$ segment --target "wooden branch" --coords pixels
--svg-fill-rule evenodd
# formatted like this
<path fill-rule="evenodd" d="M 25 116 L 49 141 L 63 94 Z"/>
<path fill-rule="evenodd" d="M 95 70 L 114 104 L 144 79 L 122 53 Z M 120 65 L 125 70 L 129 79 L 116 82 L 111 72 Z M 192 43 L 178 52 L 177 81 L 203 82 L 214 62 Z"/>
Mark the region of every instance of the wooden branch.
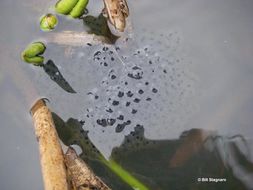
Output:
<path fill-rule="evenodd" d="M 59 144 L 58 136 L 54 124 L 51 113 L 43 99 L 39 99 L 34 105 L 31 109 L 31 113 L 34 123 L 36 137 L 39 144 L 41 164 L 42 171 L 44 183 L 44 190 L 68 190 L 67 175 L 65 166 L 64 162 L 64 158 L 60 143 Z"/>
<path fill-rule="evenodd" d="M 111 190 L 101 179 L 96 176 L 93 172 L 82 159 L 78 157 L 78 156 L 73 148 L 69 147 L 65 155 L 65 162 L 71 179 L 70 179 L 73 183 L 74 189 L 81 190 L 91 190 L 95 189 L 104 190 Z"/>

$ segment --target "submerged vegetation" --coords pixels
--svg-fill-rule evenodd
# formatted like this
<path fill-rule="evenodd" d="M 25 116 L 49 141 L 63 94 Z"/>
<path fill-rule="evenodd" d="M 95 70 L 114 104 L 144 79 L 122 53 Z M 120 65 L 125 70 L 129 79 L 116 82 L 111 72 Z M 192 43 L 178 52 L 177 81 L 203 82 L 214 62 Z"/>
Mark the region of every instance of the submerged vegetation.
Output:
<path fill-rule="evenodd" d="M 64 144 L 68 146 L 73 145 L 77 145 L 81 147 L 82 151 L 80 157 L 91 166 L 95 173 L 109 185 L 113 189 L 129 190 L 132 188 L 141 189 L 153 189 L 164 190 L 169 188 L 176 189 L 188 189 L 192 188 L 197 189 L 211 189 L 215 188 L 224 189 L 248 189 L 240 180 L 240 176 L 235 175 L 233 172 L 237 166 L 229 162 L 229 157 L 233 157 L 237 163 L 241 163 L 242 170 L 249 168 L 253 165 L 245 156 L 250 152 L 243 153 L 237 148 L 243 144 L 244 148 L 248 149 L 243 137 L 238 136 L 230 137 L 224 137 L 220 136 L 214 131 L 208 131 L 201 129 L 192 129 L 188 131 L 184 131 L 178 139 L 170 140 L 151 140 L 144 137 L 144 128 L 141 126 L 135 127 L 135 130 L 125 137 L 123 143 L 118 147 L 114 148 L 109 159 L 105 159 L 90 140 L 88 136 L 88 131 L 84 130 L 86 124 L 81 121 L 71 118 L 64 122 L 57 114 L 53 113 L 53 118 L 60 138 Z M 204 178 L 226 179 L 226 182 L 220 183 L 200 183 L 197 179 L 201 177 Z M 226 159 L 223 155 L 223 151 L 226 152 Z M 124 182 L 129 185 L 127 187 Z M 222 146 L 219 145 L 222 141 Z"/>
<path fill-rule="evenodd" d="M 107 176 L 102 175 L 100 179 L 107 179 L 104 181 L 108 181 L 108 185 L 112 187 L 112 189 L 116 189 L 120 187 L 124 190 L 130 188 L 123 184 L 125 183 L 134 189 L 144 190 L 148 190 L 150 189 L 129 172 L 112 159 L 107 160 L 93 144 L 88 137 L 88 132 L 83 130 L 82 125 L 79 121 L 71 118 L 65 123 L 56 113 L 52 113 L 56 128 L 60 138 L 65 145 L 69 146 L 75 144 L 79 145 L 82 149 L 82 153 L 81 157 L 89 164 L 94 161 L 99 163 L 100 168 L 96 163 L 95 165 L 91 164 L 92 170 L 93 168 L 96 173 L 100 173 L 99 170 L 101 171 L 105 170 L 111 173 Z M 110 180 L 110 176 L 113 176 L 114 180 Z M 117 186 L 118 183 L 121 186 Z"/>

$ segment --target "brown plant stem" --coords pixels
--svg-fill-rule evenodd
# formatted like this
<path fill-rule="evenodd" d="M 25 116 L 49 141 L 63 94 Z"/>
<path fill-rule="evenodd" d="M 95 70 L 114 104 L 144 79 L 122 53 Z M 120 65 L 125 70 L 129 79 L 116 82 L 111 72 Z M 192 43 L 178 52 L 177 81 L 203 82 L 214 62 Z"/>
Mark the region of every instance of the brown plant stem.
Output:
<path fill-rule="evenodd" d="M 43 176 L 44 184 L 44 190 L 68 190 L 67 175 L 65 166 L 64 162 L 64 158 L 63 154 L 56 130 L 54 124 L 51 113 L 46 104 L 44 99 L 39 99 L 34 105 L 31 109 L 31 113 L 34 123 L 36 137 L 39 144 L 40 155 L 42 172 Z"/>
<path fill-rule="evenodd" d="M 95 189 L 104 190 L 111 190 L 101 179 L 97 177 L 94 173 L 81 158 L 79 158 L 74 149 L 70 147 L 69 147 L 65 155 L 65 162 L 72 182 L 74 187 L 78 190 L 91 190 Z"/>

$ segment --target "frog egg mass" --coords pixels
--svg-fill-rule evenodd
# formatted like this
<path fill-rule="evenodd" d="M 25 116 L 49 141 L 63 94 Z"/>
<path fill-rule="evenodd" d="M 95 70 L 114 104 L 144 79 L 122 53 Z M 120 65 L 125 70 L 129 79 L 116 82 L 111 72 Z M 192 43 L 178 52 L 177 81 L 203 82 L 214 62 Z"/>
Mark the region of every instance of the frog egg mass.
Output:
<path fill-rule="evenodd" d="M 70 117 L 85 121 L 83 128 L 89 131 L 89 135 L 97 147 L 101 149 L 106 150 L 105 146 L 109 149 L 123 142 L 124 137 L 132 132 L 136 126 L 143 126 L 145 133 L 149 139 L 153 134 L 155 138 L 167 138 L 168 132 L 176 129 L 180 131 L 180 125 L 183 125 L 192 110 L 191 101 L 195 94 L 194 89 L 195 79 L 188 69 L 191 64 L 184 61 L 182 54 L 177 52 L 179 48 L 179 40 L 177 34 L 172 34 L 159 36 L 145 32 L 139 34 L 132 37 L 119 39 L 114 45 L 85 43 L 80 47 L 71 47 L 71 51 L 66 47 L 62 46 L 49 52 L 52 58 L 64 77 L 77 93 L 71 94 L 64 91 L 54 83 L 49 84 L 42 72 L 38 77 L 43 89 L 47 88 L 49 92 L 43 92 L 52 102 L 55 112 L 62 116 L 66 120 Z M 62 60 L 62 52 L 73 52 Z M 54 104 L 54 102 L 61 102 L 61 104 Z"/>
<path fill-rule="evenodd" d="M 184 96 L 190 89 L 191 81 L 187 79 L 179 59 L 175 57 L 167 46 L 168 44 L 153 40 L 144 45 L 145 41 L 140 37 L 136 36 L 137 40 L 128 38 L 119 42 L 115 46 L 106 46 L 102 47 L 96 46 L 86 48 L 94 48 L 92 58 L 92 62 L 86 64 L 97 79 L 97 85 L 90 89 L 90 94 L 93 98 L 89 103 L 90 111 L 86 113 L 88 122 L 95 127 L 112 127 L 117 134 L 125 130 L 129 132 L 137 126 L 141 125 L 145 127 L 155 127 L 154 124 L 163 121 L 167 118 L 169 113 L 173 113 L 174 109 L 178 109 L 173 104 L 182 103 Z M 97 94 L 91 94 L 94 90 Z M 108 120 L 113 120 L 113 122 L 108 122 Z M 98 96 L 99 99 L 94 98 Z"/>

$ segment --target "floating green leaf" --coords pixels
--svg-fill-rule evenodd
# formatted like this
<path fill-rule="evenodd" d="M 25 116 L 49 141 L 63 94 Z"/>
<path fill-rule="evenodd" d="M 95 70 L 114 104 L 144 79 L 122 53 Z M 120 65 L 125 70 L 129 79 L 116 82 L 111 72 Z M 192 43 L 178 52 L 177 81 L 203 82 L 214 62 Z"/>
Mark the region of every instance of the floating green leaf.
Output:
<path fill-rule="evenodd" d="M 87 5 L 89 1 L 90 0 L 79 0 L 77 4 L 75 6 L 70 13 L 70 15 L 74 18 L 78 18 L 83 15 L 84 12 Z"/>
<path fill-rule="evenodd" d="M 89 1 L 90 0 L 61 0 L 57 2 L 55 6 L 55 9 L 57 13 L 66 15 L 70 14 L 69 15 L 74 18 L 78 18 L 83 15 L 84 12 Z"/>
<path fill-rule="evenodd" d="M 28 63 L 32 63 L 33 65 L 37 66 L 41 65 L 44 61 L 44 58 L 41 56 L 37 56 L 32 58 L 26 57 L 24 57 L 23 60 Z"/>
<path fill-rule="evenodd" d="M 28 63 L 31 63 L 37 66 L 42 64 L 44 60 L 44 59 L 41 55 L 45 52 L 46 48 L 46 46 L 41 42 L 34 42 L 27 46 L 27 48 L 23 51 L 21 57 L 22 55 L 22 60 Z"/>
<path fill-rule="evenodd" d="M 56 3 L 55 8 L 55 9 L 57 13 L 66 15 L 69 14 L 78 2 L 78 0 L 60 0 Z"/>
<path fill-rule="evenodd" d="M 56 26 L 58 22 L 57 17 L 55 15 L 51 14 L 46 14 L 48 15 L 44 15 L 41 19 L 40 22 L 40 26 L 41 30 L 45 31 L 49 31 L 53 30 Z"/>

